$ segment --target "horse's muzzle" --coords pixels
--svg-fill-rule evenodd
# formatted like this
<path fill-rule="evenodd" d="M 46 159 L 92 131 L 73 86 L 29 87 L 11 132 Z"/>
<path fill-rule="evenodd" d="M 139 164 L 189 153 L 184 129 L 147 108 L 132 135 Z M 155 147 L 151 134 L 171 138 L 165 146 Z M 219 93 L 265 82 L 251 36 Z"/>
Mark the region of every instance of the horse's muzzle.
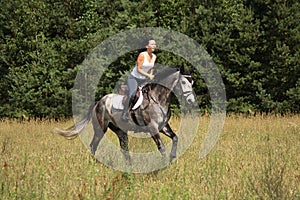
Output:
<path fill-rule="evenodd" d="M 187 96 L 186 99 L 187 103 L 189 104 L 193 104 L 195 102 L 195 98 L 193 94 L 191 94 Z"/>

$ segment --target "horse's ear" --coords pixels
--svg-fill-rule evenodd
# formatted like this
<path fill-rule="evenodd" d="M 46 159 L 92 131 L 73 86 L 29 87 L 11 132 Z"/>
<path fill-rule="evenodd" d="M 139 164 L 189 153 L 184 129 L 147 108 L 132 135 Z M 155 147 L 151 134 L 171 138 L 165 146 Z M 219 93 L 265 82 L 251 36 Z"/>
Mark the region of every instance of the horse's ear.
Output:
<path fill-rule="evenodd" d="M 190 75 L 195 69 L 196 68 L 192 67 L 186 70 L 185 69 L 182 65 L 179 69 L 178 67 L 178 69 L 182 75 Z"/>
<path fill-rule="evenodd" d="M 185 70 L 182 72 L 181 73 L 185 75 L 189 75 L 193 73 L 195 71 L 195 67 L 192 66 L 192 67 L 187 70 Z"/>
<path fill-rule="evenodd" d="M 185 71 L 183 66 L 182 66 L 178 68 L 180 69 L 179 70 L 181 74 L 184 74 Z"/>
<path fill-rule="evenodd" d="M 195 71 L 195 67 L 193 66 L 192 66 L 189 71 L 191 72 L 189 73 L 193 73 Z"/>
<path fill-rule="evenodd" d="M 188 71 L 189 74 L 191 74 L 195 71 L 195 67 L 193 65 Z"/>

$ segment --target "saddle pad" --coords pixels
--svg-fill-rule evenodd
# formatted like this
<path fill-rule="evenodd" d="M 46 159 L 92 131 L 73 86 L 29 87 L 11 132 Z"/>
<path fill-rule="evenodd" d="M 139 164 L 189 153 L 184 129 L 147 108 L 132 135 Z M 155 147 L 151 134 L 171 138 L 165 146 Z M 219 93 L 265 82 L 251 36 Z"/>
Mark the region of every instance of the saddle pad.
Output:
<path fill-rule="evenodd" d="M 124 105 L 123 105 L 122 101 L 124 97 L 124 95 L 115 95 L 112 99 L 112 107 L 115 109 L 122 110 L 124 109 Z M 132 110 L 134 110 L 138 108 L 142 103 L 143 101 L 143 97 L 142 92 L 143 91 L 139 90 L 140 94 L 139 98 L 135 104 L 132 108 Z"/>
<path fill-rule="evenodd" d="M 119 110 L 123 110 L 124 109 L 124 105 L 123 105 L 122 101 L 124 97 L 124 95 L 116 95 L 112 97 L 112 107 Z"/>

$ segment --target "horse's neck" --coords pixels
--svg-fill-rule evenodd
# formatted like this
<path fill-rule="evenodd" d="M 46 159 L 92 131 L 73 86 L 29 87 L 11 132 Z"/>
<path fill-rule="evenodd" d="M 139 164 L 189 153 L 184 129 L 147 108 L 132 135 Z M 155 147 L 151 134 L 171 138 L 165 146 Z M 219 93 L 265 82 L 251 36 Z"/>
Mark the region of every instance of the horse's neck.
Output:
<path fill-rule="evenodd" d="M 161 104 L 163 104 L 167 105 L 171 102 L 170 101 L 171 90 L 168 88 L 157 84 L 152 90 L 151 94 L 155 99 L 155 100 Z"/>
<path fill-rule="evenodd" d="M 152 89 L 152 95 L 154 95 L 156 100 L 162 105 L 163 104 L 168 105 L 170 104 L 170 100 L 171 90 L 173 89 L 175 82 L 176 84 L 176 79 L 178 79 L 179 72 L 178 72 L 170 74 L 164 73 L 156 76 L 157 80 L 159 80 L 157 84 L 154 84 L 154 86 Z M 173 68 L 172 70 L 174 70 Z"/>

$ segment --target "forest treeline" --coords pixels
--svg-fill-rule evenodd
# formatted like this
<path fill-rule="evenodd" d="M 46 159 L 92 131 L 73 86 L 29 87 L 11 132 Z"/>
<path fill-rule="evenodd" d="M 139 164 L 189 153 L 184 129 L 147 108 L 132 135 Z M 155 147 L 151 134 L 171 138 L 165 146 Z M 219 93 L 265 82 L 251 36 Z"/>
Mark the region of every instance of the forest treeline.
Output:
<path fill-rule="evenodd" d="M 228 112 L 250 112 L 300 113 L 300 4 L 298 0 L 215 0 L 211 1 L 203 0 L 137 0 L 100 0 L 1 0 L 0 9 L 0 117 L 15 117 L 62 118 L 72 116 L 72 89 L 78 68 L 90 51 L 107 38 L 116 34 L 133 28 L 154 27 L 160 27 L 180 32 L 195 40 L 206 49 L 212 57 L 222 76 L 226 89 Z M 112 91 L 114 87 L 114 81 L 133 67 L 137 52 L 133 52 L 112 63 L 104 78 L 99 86 L 99 97 Z M 210 109 L 209 95 L 204 82 L 199 74 L 192 75 L 196 81 L 194 86 L 200 109 Z M 157 51 L 159 63 L 170 65 L 184 65 L 188 67 L 188 61 L 184 61 L 180 58 L 162 51 Z"/>

